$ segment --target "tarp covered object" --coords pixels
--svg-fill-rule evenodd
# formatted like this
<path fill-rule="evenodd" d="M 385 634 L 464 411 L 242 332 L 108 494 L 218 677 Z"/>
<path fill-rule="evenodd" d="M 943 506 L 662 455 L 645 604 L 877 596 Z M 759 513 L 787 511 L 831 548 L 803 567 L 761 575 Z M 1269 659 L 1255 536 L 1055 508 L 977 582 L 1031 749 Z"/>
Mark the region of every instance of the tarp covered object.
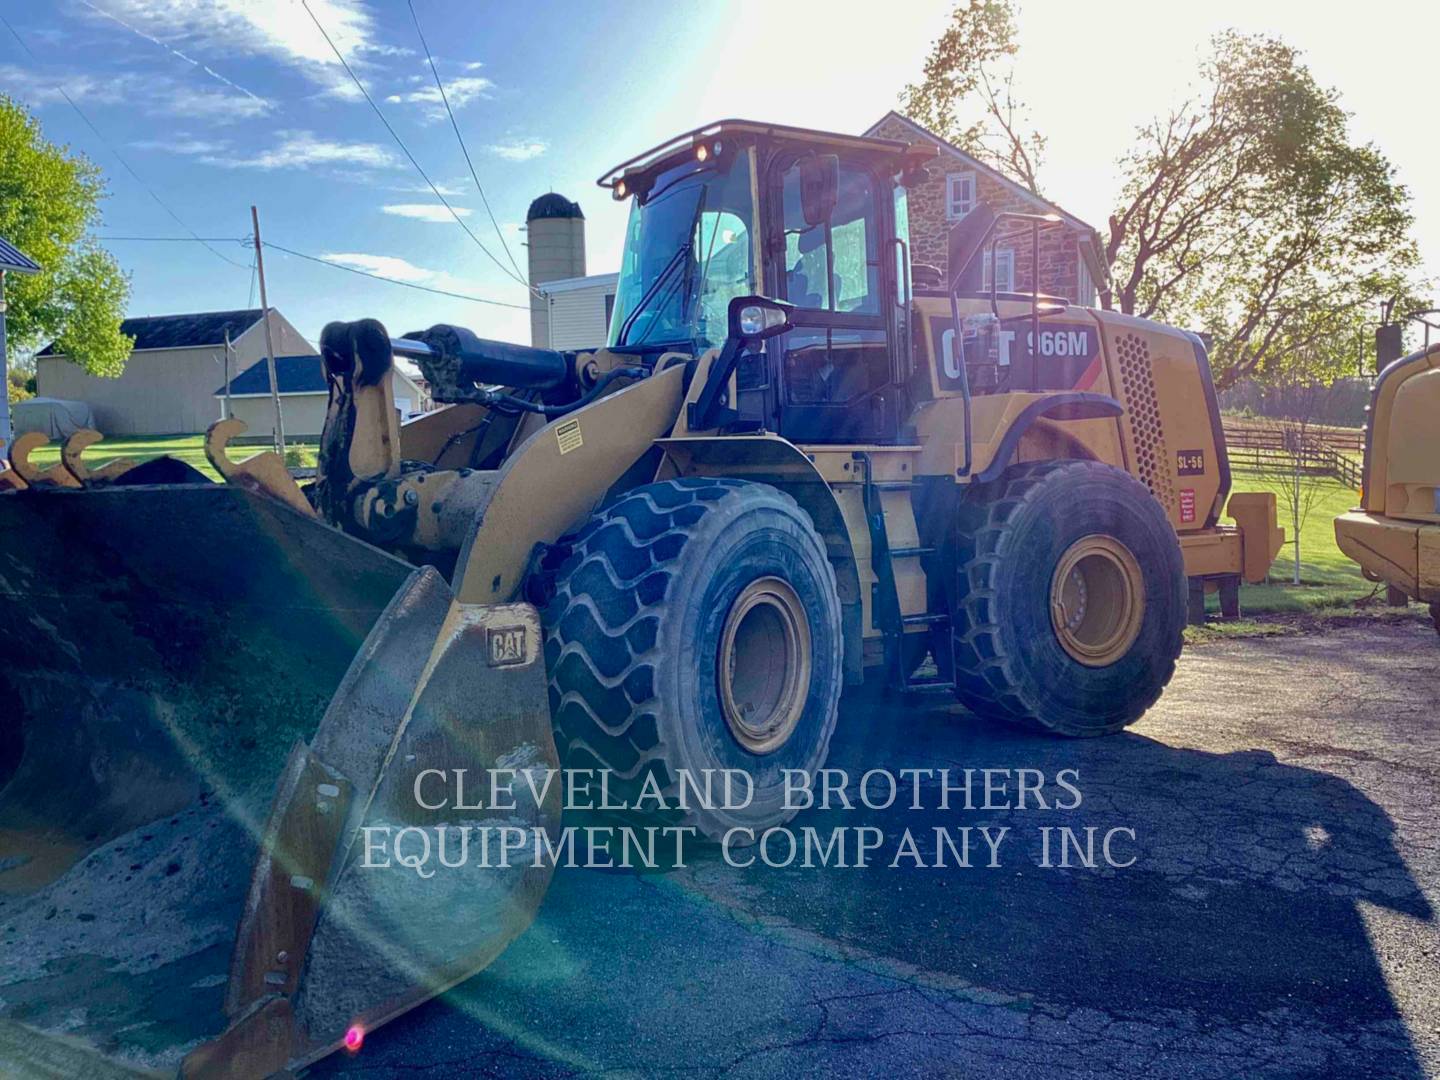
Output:
<path fill-rule="evenodd" d="M 50 398 L 33 398 L 12 405 L 12 424 L 15 435 L 31 432 L 41 432 L 53 440 L 65 439 L 80 428 L 95 428 L 94 416 L 89 404 L 79 401 Z"/>

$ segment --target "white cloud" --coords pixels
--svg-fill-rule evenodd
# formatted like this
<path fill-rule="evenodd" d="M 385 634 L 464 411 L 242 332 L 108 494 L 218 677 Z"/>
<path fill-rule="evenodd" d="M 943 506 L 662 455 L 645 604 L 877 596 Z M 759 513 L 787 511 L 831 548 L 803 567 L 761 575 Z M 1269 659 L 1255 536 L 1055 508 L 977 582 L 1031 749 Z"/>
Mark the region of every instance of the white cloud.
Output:
<path fill-rule="evenodd" d="M 438 272 L 417 266 L 400 257 L 362 253 L 327 253 L 320 256 L 324 261 L 401 281 L 419 284 L 429 283 L 442 276 Z"/>
<path fill-rule="evenodd" d="M 510 161 L 526 161 L 544 154 L 549 145 L 540 139 L 511 137 L 487 147 L 491 153 Z"/>
<path fill-rule="evenodd" d="M 166 75 L 123 72 L 99 75 L 79 71 L 44 74 L 9 64 L 0 64 L 0 84 L 9 93 L 34 106 L 63 104 L 66 96 L 79 105 L 140 107 L 146 114 L 174 116 L 217 123 L 228 123 L 268 114 L 273 107 L 271 102 L 245 92 L 232 92 L 200 86 L 190 81 L 176 80 Z"/>
<path fill-rule="evenodd" d="M 271 103 L 262 98 L 247 94 L 236 94 L 177 84 L 169 95 L 160 102 L 161 110 L 172 115 L 219 123 L 227 123 L 265 115 L 273 109 Z"/>
<path fill-rule="evenodd" d="M 494 86 L 493 81 L 482 76 L 465 76 L 445 81 L 444 99 L 448 99 L 451 109 L 457 111 L 474 101 L 486 96 Z M 389 95 L 384 99 L 391 104 L 415 104 L 420 106 L 427 120 L 440 120 L 446 117 L 443 99 L 438 87 L 430 85 Z"/>
<path fill-rule="evenodd" d="M 172 140 L 143 140 L 132 142 L 132 146 L 139 149 L 158 150 L 190 156 L 213 155 L 228 152 L 230 144 L 226 141 L 214 141 L 178 135 Z"/>
<path fill-rule="evenodd" d="M 316 25 L 293 0 L 108 0 L 106 10 L 168 48 L 183 48 L 200 54 L 264 56 L 295 67 L 331 94 L 351 99 L 360 96 Z M 309 0 L 309 6 L 336 46 L 352 63 L 369 55 L 402 55 L 410 52 L 376 41 L 374 19 L 359 0 Z"/>
<path fill-rule="evenodd" d="M 317 165 L 343 165 L 373 168 L 395 168 L 401 163 L 387 148 L 374 143 L 336 141 L 317 136 L 310 131 L 280 131 L 280 144 L 256 154 L 233 153 L 226 156 L 203 156 L 199 159 L 207 163 L 229 167 L 244 167 L 268 170 L 287 168 L 305 169 Z"/>
<path fill-rule="evenodd" d="M 447 198 L 456 197 L 465 194 L 468 189 L 463 180 L 452 183 L 436 182 L 434 189 L 422 182 L 395 184 L 389 186 L 388 190 L 403 193 L 420 194 L 429 196 L 437 193 Z"/>
<path fill-rule="evenodd" d="M 409 203 L 405 204 L 388 204 L 381 207 L 383 213 L 395 216 L 436 223 L 448 223 L 455 220 L 450 211 L 441 203 Z M 471 209 L 452 205 L 453 213 L 461 218 L 469 217 L 472 213 Z"/>
<path fill-rule="evenodd" d="M 96 15 L 113 22 L 148 41 L 201 71 L 212 79 L 248 97 L 261 101 L 259 96 L 203 63 L 108 11 L 104 10 L 87 0 L 79 0 L 88 10 Z"/>

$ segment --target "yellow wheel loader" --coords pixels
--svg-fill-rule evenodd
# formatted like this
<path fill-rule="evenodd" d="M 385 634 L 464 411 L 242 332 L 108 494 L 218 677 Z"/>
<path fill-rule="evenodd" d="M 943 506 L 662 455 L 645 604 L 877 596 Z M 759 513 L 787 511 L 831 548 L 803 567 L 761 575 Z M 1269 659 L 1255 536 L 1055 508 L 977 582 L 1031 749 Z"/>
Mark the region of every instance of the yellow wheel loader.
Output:
<path fill-rule="evenodd" d="M 132 467 L 86 460 L 93 432 L 71 438 L 57 466 L 41 471 L 18 442 L 0 511 L 0 827 L 0 1061 L 64 1062 L 99 1073 L 90 1056 L 192 1076 L 259 1075 L 304 1065 L 482 967 L 531 919 L 547 884 L 547 865 L 420 876 L 367 867 L 370 830 L 462 822 L 555 830 L 559 785 L 503 809 L 429 811 L 416 786 L 428 770 L 542 772 L 558 765 L 609 770 L 613 799 L 732 770 L 749 797 L 676 806 L 670 817 L 710 837 L 784 822 L 783 775 L 824 764 L 842 689 L 871 675 L 896 690 L 942 689 L 979 715 L 1072 737 L 1118 732 L 1154 703 L 1174 670 L 1192 592 L 1263 577 L 1280 544 L 1272 498 L 1234 495 L 1205 348 L 1189 333 L 1043 296 L 981 289 L 997 239 L 1036 235 L 1048 220 L 976 209 L 952 234 L 951 278 L 909 262 L 905 199 L 928 154 L 902 143 L 729 120 L 690 132 L 623 164 L 600 183 L 633 205 L 608 345 L 568 353 L 497 343 L 445 324 L 394 339 L 374 320 L 327 326 L 320 345 L 331 394 L 315 482 L 300 489 L 273 452 L 232 461 L 233 420 L 213 426 L 206 447 L 223 485 L 165 457 Z M 400 427 L 389 387 L 396 356 L 414 360 L 443 408 Z"/>
<path fill-rule="evenodd" d="M 1440 347 L 1440 343 L 1389 363 L 1376 378 L 1368 412 L 1360 507 L 1335 519 L 1338 547 L 1357 563 L 1368 580 L 1385 583 L 1401 603 L 1415 600 L 1428 604 L 1437 629 L 1440 633 L 1440 431 L 1435 424 L 1440 412 Z"/>

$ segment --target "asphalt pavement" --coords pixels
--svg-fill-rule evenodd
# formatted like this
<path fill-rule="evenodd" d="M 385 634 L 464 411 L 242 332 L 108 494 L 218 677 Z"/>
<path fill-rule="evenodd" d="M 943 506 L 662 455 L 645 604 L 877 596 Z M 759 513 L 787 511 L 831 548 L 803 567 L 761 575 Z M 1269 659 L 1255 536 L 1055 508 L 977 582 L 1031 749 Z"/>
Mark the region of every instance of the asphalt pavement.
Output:
<path fill-rule="evenodd" d="M 1065 742 L 982 723 L 941 699 L 900 704 L 866 692 L 844 700 L 830 764 L 856 777 L 873 767 L 922 770 L 918 811 L 908 788 L 889 809 L 806 810 L 791 828 L 877 827 L 887 839 L 865 867 L 729 866 L 716 850 L 687 851 L 685 868 L 666 871 L 559 869 L 536 923 L 486 972 L 369 1036 L 359 1054 L 334 1056 L 314 1073 L 366 1077 L 770 1076 L 1181 1077 L 1440 1076 L 1440 849 L 1440 639 L 1420 620 L 1294 636 L 1213 643 L 1188 649 L 1162 702 L 1125 735 Z M 957 845 L 962 827 L 1009 827 L 995 867 L 975 831 L 969 867 L 935 866 L 938 828 Z M 990 805 L 940 807 L 940 771 L 955 785 L 967 770 L 1006 769 Z M 1111 858 L 1058 866 L 1062 826 L 1081 842 L 1112 837 Z M 1014 806 L 1019 769 L 1040 770 L 1047 809 Z M 921 854 L 891 865 L 906 828 Z M 1052 783 L 1067 768 L 1081 804 Z"/>

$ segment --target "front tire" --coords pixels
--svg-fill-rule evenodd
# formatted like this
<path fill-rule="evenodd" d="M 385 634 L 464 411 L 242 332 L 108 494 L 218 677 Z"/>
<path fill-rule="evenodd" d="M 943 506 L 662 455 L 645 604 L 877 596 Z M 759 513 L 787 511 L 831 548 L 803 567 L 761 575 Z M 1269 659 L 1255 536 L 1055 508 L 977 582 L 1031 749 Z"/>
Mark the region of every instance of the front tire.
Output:
<path fill-rule="evenodd" d="M 992 484 L 978 485 L 963 495 L 956 525 L 952 632 L 957 698 L 976 713 L 1068 736 L 1090 736 L 1113 733 L 1136 721 L 1157 699 L 1174 672 L 1186 619 L 1186 584 L 1179 541 L 1162 507 L 1146 488 L 1126 472 L 1094 461 L 1056 461 L 1015 465 Z"/>
<path fill-rule="evenodd" d="M 551 708 L 557 744 L 566 767 L 608 769 L 612 799 L 635 800 L 650 776 L 673 807 L 683 769 L 700 783 L 708 770 L 731 769 L 744 771 L 753 783 L 753 797 L 745 807 L 689 806 L 669 816 L 716 840 L 736 826 L 760 831 L 794 816 L 784 805 L 785 769 L 815 773 L 827 756 L 843 680 L 840 609 L 833 570 L 814 526 L 793 499 L 768 485 L 716 478 L 686 478 L 645 485 L 623 496 L 559 544 L 564 560 L 556 573 L 554 596 L 544 613 Z"/>

